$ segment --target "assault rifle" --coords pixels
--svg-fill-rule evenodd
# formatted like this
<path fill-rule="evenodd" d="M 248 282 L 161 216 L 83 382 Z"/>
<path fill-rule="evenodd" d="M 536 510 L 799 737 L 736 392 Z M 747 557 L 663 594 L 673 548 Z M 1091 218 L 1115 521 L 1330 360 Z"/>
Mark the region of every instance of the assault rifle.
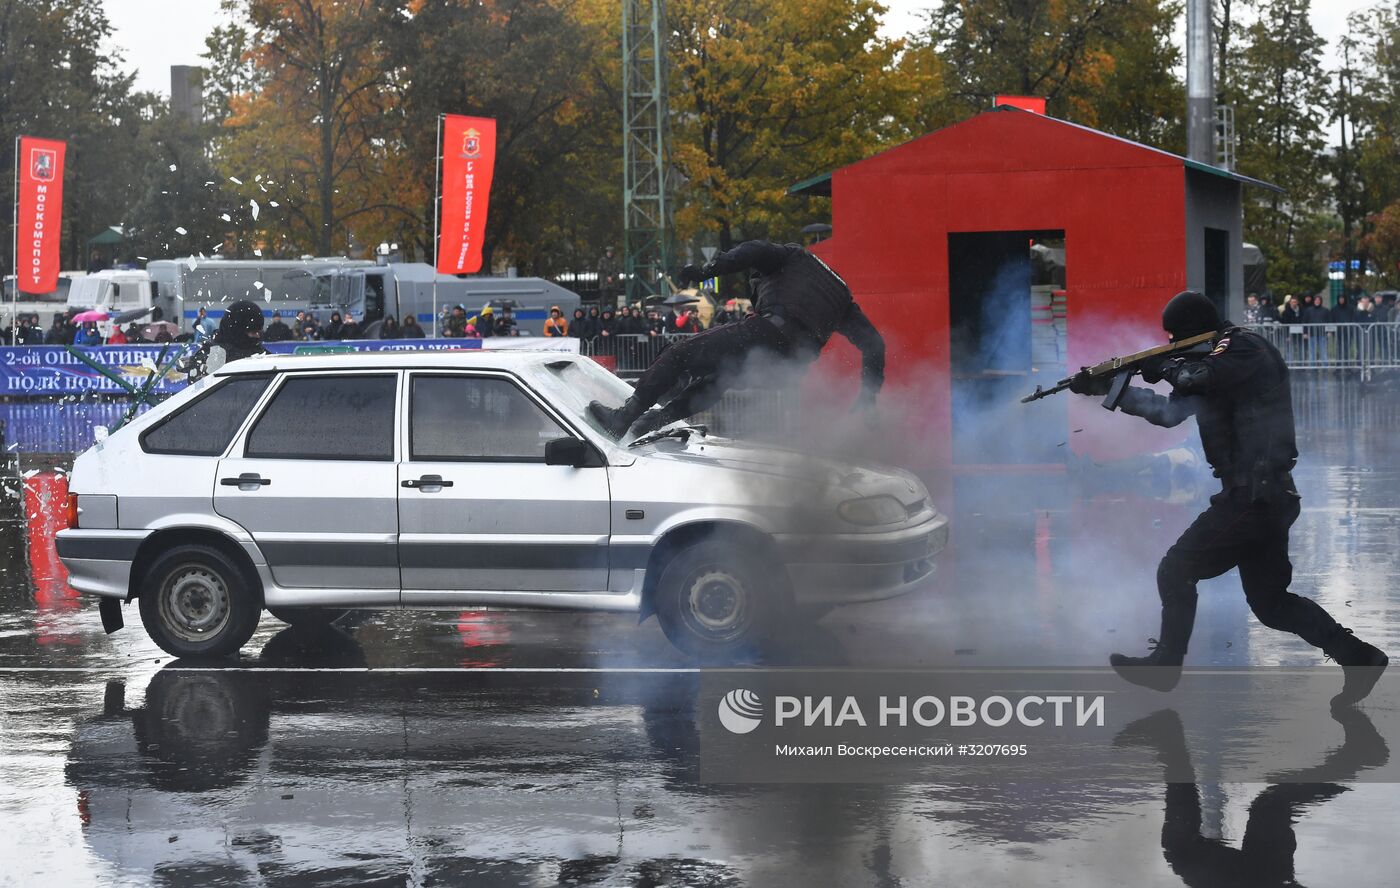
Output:
<path fill-rule="evenodd" d="M 1116 408 L 1129 382 L 1147 360 L 1166 355 L 1190 352 L 1211 341 L 1217 334 L 1213 331 L 1192 337 L 1152 348 L 1122 357 L 1114 357 L 1095 365 L 1083 368 L 1076 374 L 1061 380 L 1048 389 L 1037 386 L 1033 393 L 1021 399 L 1023 403 L 1028 403 L 1068 389 L 1077 377 L 1113 377 L 1113 383 L 1102 405 L 1111 410 Z"/>

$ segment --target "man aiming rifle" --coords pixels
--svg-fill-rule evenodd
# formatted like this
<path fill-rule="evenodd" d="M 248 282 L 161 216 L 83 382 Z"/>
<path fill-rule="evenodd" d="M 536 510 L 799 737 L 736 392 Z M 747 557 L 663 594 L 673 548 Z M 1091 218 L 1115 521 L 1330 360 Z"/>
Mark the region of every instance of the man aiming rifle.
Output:
<path fill-rule="evenodd" d="M 1161 320 L 1175 347 L 1202 336 L 1210 345 L 1209 353 L 1169 351 L 1149 356 L 1113 375 L 1087 369 L 1068 380 L 1068 388 L 1079 395 L 1112 396 L 1105 403 L 1165 428 L 1196 416 L 1205 454 L 1222 486 L 1207 508 L 1168 551 L 1158 566 L 1157 581 L 1162 607 L 1161 629 L 1148 656 L 1111 655 L 1110 664 L 1127 681 L 1166 692 L 1177 685 L 1196 614 L 1197 583 L 1238 567 L 1246 598 L 1255 616 L 1268 627 L 1297 634 L 1344 668 L 1344 688 L 1332 701 L 1333 707 L 1353 705 L 1368 695 L 1388 663 L 1388 656 L 1338 624 L 1316 601 L 1288 592 L 1293 570 L 1288 555 L 1288 532 L 1300 513 L 1300 499 L 1290 474 L 1297 457 L 1288 370 L 1277 350 L 1262 337 L 1227 323 L 1205 295 L 1188 289 L 1170 299 Z M 1170 396 L 1125 384 L 1136 368 L 1146 382 L 1168 381 L 1172 388 Z"/>

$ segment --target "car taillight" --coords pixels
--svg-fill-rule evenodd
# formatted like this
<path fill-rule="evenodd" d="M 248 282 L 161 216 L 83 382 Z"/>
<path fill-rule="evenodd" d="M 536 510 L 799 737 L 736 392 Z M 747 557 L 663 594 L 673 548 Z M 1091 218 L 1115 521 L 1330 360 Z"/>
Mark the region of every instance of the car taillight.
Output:
<path fill-rule="evenodd" d="M 70 493 L 67 497 L 67 508 L 66 512 L 67 522 L 67 527 L 76 529 L 79 525 L 79 518 L 78 495 Z"/>

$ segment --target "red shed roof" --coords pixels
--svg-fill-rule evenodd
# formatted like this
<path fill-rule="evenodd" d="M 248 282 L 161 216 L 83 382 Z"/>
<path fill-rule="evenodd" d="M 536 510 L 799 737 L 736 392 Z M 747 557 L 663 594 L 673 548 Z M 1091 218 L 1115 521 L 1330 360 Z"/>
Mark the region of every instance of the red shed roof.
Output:
<path fill-rule="evenodd" d="M 841 169 L 873 164 L 893 172 L 1001 172 L 1033 170 L 1175 165 L 1249 185 L 1283 192 L 1278 186 L 1085 126 L 1007 106 L 1001 106 L 873 155 Z M 787 193 L 830 195 L 832 172 L 826 172 L 790 186 Z"/>

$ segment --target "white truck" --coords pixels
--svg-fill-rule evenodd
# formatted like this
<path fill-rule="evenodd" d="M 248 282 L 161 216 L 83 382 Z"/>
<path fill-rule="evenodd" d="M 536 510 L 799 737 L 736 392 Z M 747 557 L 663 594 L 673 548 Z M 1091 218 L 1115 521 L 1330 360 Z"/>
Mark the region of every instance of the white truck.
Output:
<path fill-rule="evenodd" d="M 300 310 L 315 314 L 324 323 L 332 311 L 353 315 L 364 329 L 389 314 L 400 320 L 413 314 L 429 337 L 440 335 L 438 316 L 443 309 L 462 304 L 472 316 L 486 304 L 512 307 L 520 332 L 540 336 L 550 307 L 557 305 L 568 319 L 580 302 L 578 295 L 545 279 L 524 277 L 458 277 L 438 273 L 427 263 L 390 263 L 381 265 L 365 260 L 310 257 L 292 260 L 239 260 L 192 258 L 153 261 L 148 264 L 156 304 L 166 318 L 188 329 L 202 307 L 210 318 L 218 319 L 227 305 L 243 298 L 262 304 L 266 317 L 276 310 L 288 319 Z"/>

